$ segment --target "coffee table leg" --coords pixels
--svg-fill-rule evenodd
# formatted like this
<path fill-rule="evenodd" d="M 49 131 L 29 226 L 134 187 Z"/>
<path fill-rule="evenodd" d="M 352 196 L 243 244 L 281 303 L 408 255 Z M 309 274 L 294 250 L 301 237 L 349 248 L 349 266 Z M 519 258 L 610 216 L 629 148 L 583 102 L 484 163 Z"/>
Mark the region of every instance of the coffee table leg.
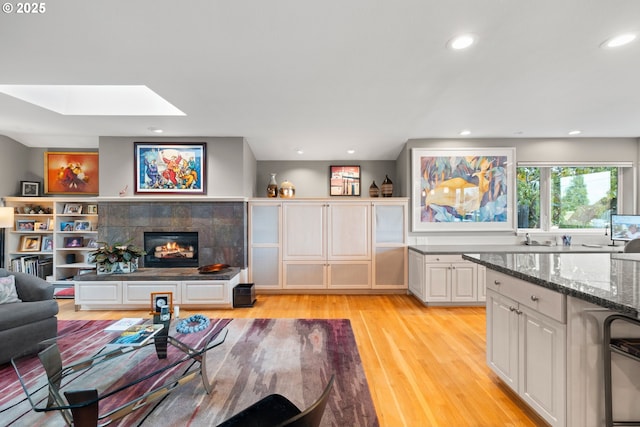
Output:
<path fill-rule="evenodd" d="M 159 315 L 154 315 L 153 320 L 154 324 L 162 324 L 164 325 L 163 329 L 154 336 L 154 340 L 157 356 L 160 359 L 167 359 L 167 349 L 168 337 L 170 325 L 170 321 L 161 321 Z"/>
<path fill-rule="evenodd" d="M 84 402 L 91 401 L 90 404 L 76 408 L 71 409 L 73 417 L 73 425 L 76 427 L 97 427 L 98 423 L 98 392 L 95 390 L 85 390 L 65 392 L 65 395 L 70 405 L 81 404 Z"/>

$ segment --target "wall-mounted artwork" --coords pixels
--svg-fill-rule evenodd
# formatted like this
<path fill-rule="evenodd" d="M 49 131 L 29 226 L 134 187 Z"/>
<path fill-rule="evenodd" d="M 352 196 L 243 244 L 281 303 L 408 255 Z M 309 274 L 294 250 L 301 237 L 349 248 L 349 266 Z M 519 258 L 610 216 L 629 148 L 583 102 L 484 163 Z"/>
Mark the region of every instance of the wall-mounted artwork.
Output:
<path fill-rule="evenodd" d="M 515 181 L 514 148 L 479 148 L 457 149 L 421 149 L 413 148 L 412 154 L 412 231 L 480 231 L 515 230 Z"/>
<path fill-rule="evenodd" d="M 360 166 L 330 166 L 330 196 L 360 196 Z"/>
<path fill-rule="evenodd" d="M 134 143 L 135 165 L 135 194 L 142 194 L 167 193 L 174 194 L 206 194 L 205 188 L 206 178 L 206 143 Z"/>
<path fill-rule="evenodd" d="M 45 152 L 44 168 L 45 170 L 45 194 L 53 194 L 98 195 L 99 191 L 99 164 L 97 152 Z"/>

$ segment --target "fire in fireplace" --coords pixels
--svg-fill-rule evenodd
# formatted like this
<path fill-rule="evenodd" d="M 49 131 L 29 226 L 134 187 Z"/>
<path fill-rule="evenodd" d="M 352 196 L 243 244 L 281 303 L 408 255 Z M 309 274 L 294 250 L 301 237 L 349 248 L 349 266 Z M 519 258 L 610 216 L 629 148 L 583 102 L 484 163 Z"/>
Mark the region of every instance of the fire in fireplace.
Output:
<path fill-rule="evenodd" d="M 145 267 L 165 268 L 178 267 L 198 267 L 198 232 L 144 232 L 144 246 L 146 253 L 144 260 Z"/>

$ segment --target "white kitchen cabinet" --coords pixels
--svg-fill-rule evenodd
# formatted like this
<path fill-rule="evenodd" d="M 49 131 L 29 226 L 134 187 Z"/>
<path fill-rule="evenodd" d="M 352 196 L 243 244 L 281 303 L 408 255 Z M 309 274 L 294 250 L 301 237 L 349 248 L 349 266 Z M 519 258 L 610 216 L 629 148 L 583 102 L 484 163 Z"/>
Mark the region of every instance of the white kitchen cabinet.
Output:
<path fill-rule="evenodd" d="M 553 426 L 564 426 L 566 422 L 566 297 L 560 293 L 490 270 L 487 274 L 487 362 L 490 368 L 545 420 Z"/>
<path fill-rule="evenodd" d="M 484 289 L 485 283 L 484 276 L 485 270 L 479 270 L 477 264 L 462 259 L 462 254 L 424 254 L 414 250 L 409 250 L 409 291 L 425 303 L 436 305 L 483 305 L 486 298 Z"/>
<path fill-rule="evenodd" d="M 372 203 L 373 238 L 373 263 L 373 275 L 372 289 L 407 289 L 407 251 L 407 202 L 403 200 L 380 200 Z"/>
<path fill-rule="evenodd" d="M 282 231 L 282 202 L 269 200 L 271 201 L 253 201 L 249 203 L 249 252 L 250 280 L 255 286 L 257 290 L 266 289 L 282 289 L 282 254 L 281 249 Z"/>
<path fill-rule="evenodd" d="M 371 246 L 370 203 L 362 202 L 326 202 L 303 201 L 283 203 L 283 289 L 366 289 L 371 287 Z"/>

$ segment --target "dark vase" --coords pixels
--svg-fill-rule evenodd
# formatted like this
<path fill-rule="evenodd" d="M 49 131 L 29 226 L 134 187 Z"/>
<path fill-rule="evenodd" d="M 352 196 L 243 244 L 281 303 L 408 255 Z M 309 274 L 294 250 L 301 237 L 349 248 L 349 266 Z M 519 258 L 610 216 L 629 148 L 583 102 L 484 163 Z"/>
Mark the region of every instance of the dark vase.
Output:
<path fill-rule="evenodd" d="M 391 197 L 393 192 L 393 184 L 391 180 L 389 179 L 388 175 L 385 175 L 385 178 L 383 182 L 381 187 L 382 197 Z"/>
<path fill-rule="evenodd" d="M 379 189 L 375 183 L 375 181 L 374 180 L 372 184 L 369 188 L 369 196 L 372 197 L 379 197 Z"/>

